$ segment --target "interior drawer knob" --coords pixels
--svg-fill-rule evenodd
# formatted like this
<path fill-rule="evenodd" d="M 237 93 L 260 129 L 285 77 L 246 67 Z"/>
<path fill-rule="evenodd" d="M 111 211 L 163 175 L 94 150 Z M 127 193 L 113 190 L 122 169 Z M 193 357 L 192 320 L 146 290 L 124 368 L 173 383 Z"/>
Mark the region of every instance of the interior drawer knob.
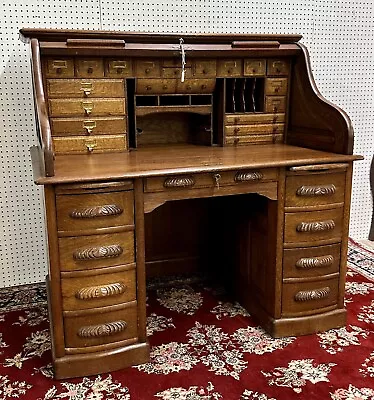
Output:
<path fill-rule="evenodd" d="M 297 225 L 296 230 L 298 232 L 316 232 L 333 230 L 336 226 L 334 220 L 327 220 L 325 221 L 324 221 L 302 222 Z"/>
<path fill-rule="evenodd" d="M 262 180 L 263 178 L 263 173 L 261 172 L 238 172 L 235 176 L 234 180 L 236 181 L 234 182 L 242 182 L 255 181 Z"/>
<path fill-rule="evenodd" d="M 69 214 L 70 217 L 76 219 L 81 219 L 92 218 L 112 216 L 119 215 L 123 213 L 123 208 L 115 204 L 108 204 L 106 205 L 94 206 L 80 209 L 76 209 L 72 210 Z"/>
<path fill-rule="evenodd" d="M 332 265 L 334 261 L 334 257 L 331 255 L 328 255 L 324 256 L 305 258 L 300 258 L 295 264 L 297 268 L 304 269 L 308 269 L 324 267 L 330 266 Z"/>
<path fill-rule="evenodd" d="M 124 293 L 127 287 L 123 283 L 117 282 L 109 284 L 96 286 L 86 287 L 80 289 L 75 293 L 75 297 L 80 300 L 88 300 L 97 299 L 105 297 L 114 296 L 119 295 Z"/>
<path fill-rule="evenodd" d="M 126 329 L 127 323 L 121 319 L 117 321 L 111 322 L 103 324 L 87 326 L 81 327 L 78 331 L 78 336 L 82 338 L 93 338 L 109 336 L 122 332 Z"/>
<path fill-rule="evenodd" d="M 191 187 L 195 185 L 195 181 L 193 177 L 191 176 L 185 176 L 181 177 L 173 177 L 165 179 L 164 183 L 164 187 L 167 188 L 186 187 Z"/>
<path fill-rule="evenodd" d="M 102 259 L 112 258 L 119 257 L 123 253 L 123 249 L 120 245 L 116 244 L 115 245 L 111 245 L 94 247 L 81 249 L 76 250 L 73 254 L 74 260 L 79 261 L 97 260 Z"/>
<path fill-rule="evenodd" d="M 312 185 L 311 186 L 305 185 L 299 187 L 296 192 L 296 195 L 301 196 L 328 196 L 332 195 L 336 193 L 336 188 L 334 184 L 328 184 L 326 185 L 320 185 L 316 186 Z"/>
<path fill-rule="evenodd" d="M 314 300 L 318 300 L 326 298 L 330 295 L 331 289 L 330 291 L 330 287 L 324 287 L 324 288 L 302 291 L 297 292 L 294 297 L 295 301 L 300 302 L 302 302 Z"/>

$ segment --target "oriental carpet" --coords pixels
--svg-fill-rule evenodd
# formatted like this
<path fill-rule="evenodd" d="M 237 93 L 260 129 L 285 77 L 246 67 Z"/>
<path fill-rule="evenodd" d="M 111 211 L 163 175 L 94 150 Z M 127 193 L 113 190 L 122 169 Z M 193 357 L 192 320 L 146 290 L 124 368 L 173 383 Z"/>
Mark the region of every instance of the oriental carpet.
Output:
<path fill-rule="evenodd" d="M 322 333 L 295 338 L 271 339 L 255 322 L 239 304 L 232 302 L 220 288 L 209 286 L 206 281 L 192 278 L 152 282 L 148 288 L 147 310 L 149 339 L 151 346 L 151 361 L 146 364 L 102 375 L 58 381 L 53 380 L 45 289 L 43 283 L 0 290 L 0 399 L 40 400 L 55 399 L 78 400 L 149 400 L 153 399 L 204 400 L 224 399 L 229 400 L 282 400 L 305 399 L 360 400 L 374 399 L 374 252 L 350 240 L 348 273 L 345 299 L 349 320 L 345 327 Z"/>

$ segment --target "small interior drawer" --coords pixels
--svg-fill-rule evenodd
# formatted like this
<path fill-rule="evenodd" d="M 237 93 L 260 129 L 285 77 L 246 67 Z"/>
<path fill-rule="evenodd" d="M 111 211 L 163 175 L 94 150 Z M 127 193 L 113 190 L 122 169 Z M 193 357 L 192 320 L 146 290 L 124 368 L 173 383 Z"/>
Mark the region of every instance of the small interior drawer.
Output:
<path fill-rule="evenodd" d="M 46 76 L 48 78 L 74 78 L 74 60 L 67 58 L 47 58 L 45 62 Z"/>
<path fill-rule="evenodd" d="M 99 58 L 89 58 L 85 59 L 76 59 L 76 73 L 77 77 L 82 78 L 99 78 L 104 77 L 104 66 L 103 59 Z"/>
<path fill-rule="evenodd" d="M 323 280 L 306 282 L 290 283 L 284 283 L 282 287 L 282 316 L 291 316 L 296 315 L 301 316 L 304 312 L 308 315 L 318 313 L 319 309 L 337 304 L 339 291 L 339 278 L 332 278 Z"/>
<path fill-rule="evenodd" d="M 161 71 L 160 60 L 136 60 L 135 69 L 135 71 L 136 77 L 141 78 L 157 78 L 161 76 Z"/>
<path fill-rule="evenodd" d="M 82 230 L 103 228 L 128 225 L 132 225 L 134 221 L 133 191 L 119 191 L 115 192 L 90 194 L 60 195 L 56 195 L 57 221 L 57 226 L 59 231 L 66 231 L 79 233 Z"/>
<path fill-rule="evenodd" d="M 77 116 L 95 116 L 126 115 L 125 98 L 88 98 L 86 99 L 49 99 L 49 109 L 51 117 Z"/>
<path fill-rule="evenodd" d="M 115 272 L 112 268 L 110 273 L 101 273 L 106 270 L 95 270 L 95 274 L 69 278 L 61 278 L 61 285 L 63 310 L 80 310 L 106 306 L 123 303 L 136 300 L 136 269 Z M 121 270 L 121 267 L 116 268 Z"/>
<path fill-rule="evenodd" d="M 125 97 L 125 91 L 124 80 L 120 79 L 78 79 L 47 79 L 47 89 L 49 98 L 63 98 L 76 97 L 80 98 L 99 97 Z"/>
<path fill-rule="evenodd" d="M 288 60 L 280 59 L 269 59 L 267 63 L 267 74 L 271 76 L 273 75 L 276 76 L 289 75 L 290 69 L 290 64 Z"/>
<path fill-rule="evenodd" d="M 117 135 L 76 136 L 66 137 L 54 137 L 53 140 L 54 150 L 56 154 L 87 154 L 92 153 L 115 152 L 119 152 L 127 150 L 127 138 L 126 134 Z"/>
<path fill-rule="evenodd" d="M 264 76 L 266 73 L 266 60 L 246 59 L 244 61 L 244 75 L 247 76 Z"/>
<path fill-rule="evenodd" d="M 284 96 L 265 96 L 265 112 L 272 113 L 281 113 L 285 112 L 286 108 L 286 97 Z"/>
<path fill-rule="evenodd" d="M 102 135 L 109 134 L 107 135 L 123 134 L 127 132 L 126 117 L 119 116 L 121 117 L 106 117 L 84 118 L 51 118 L 50 120 L 52 131 L 52 136 L 72 136 L 95 135 Z"/>
<path fill-rule="evenodd" d="M 286 95 L 287 93 L 287 78 L 267 78 L 265 81 L 265 94 L 268 95 Z"/>
<path fill-rule="evenodd" d="M 193 75 L 196 77 L 215 77 L 216 75 L 216 60 L 197 60 L 193 62 Z"/>
<path fill-rule="evenodd" d="M 258 124 L 254 125 L 229 125 L 225 127 L 225 132 L 227 136 L 234 136 L 232 135 L 240 136 L 257 134 L 255 135 L 266 134 L 280 134 L 284 132 L 284 124 Z"/>
<path fill-rule="evenodd" d="M 251 125 L 264 124 L 268 124 L 285 123 L 285 114 L 272 114 L 274 113 L 269 114 L 261 113 L 263 114 L 256 113 L 252 113 L 244 114 L 237 113 L 233 114 L 225 114 L 225 125 Z"/>
<path fill-rule="evenodd" d="M 133 76 L 132 66 L 132 60 L 130 59 L 107 59 L 105 62 L 105 75 L 109 77 L 116 78 Z"/>
<path fill-rule="evenodd" d="M 220 77 L 239 77 L 243 75 L 243 60 L 241 59 L 232 59 L 230 60 L 218 60 L 217 65 L 217 76 Z"/>
<path fill-rule="evenodd" d="M 80 236 L 72 237 L 59 237 L 60 262 L 61 271 L 85 270 L 134 263 L 134 235 L 133 231 L 125 232 L 97 235 Z"/>
<path fill-rule="evenodd" d="M 137 310 L 136 305 L 107 312 L 103 310 L 97 309 L 95 313 L 90 312 L 82 315 L 69 317 L 65 316 L 64 318 L 65 348 L 80 348 L 84 353 L 84 349 L 93 346 L 116 342 L 132 338 L 137 338 Z"/>

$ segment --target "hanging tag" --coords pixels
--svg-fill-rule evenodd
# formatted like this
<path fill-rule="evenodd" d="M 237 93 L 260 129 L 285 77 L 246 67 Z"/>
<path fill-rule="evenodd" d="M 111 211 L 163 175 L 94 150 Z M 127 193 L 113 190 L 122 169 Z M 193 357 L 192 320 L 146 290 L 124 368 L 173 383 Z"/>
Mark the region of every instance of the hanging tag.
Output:
<path fill-rule="evenodd" d="M 181 57 L 181 82 L 183 83 L 185 80 L 185 67 L 186 63 L 185 58 L 185 51 L 183 45 L 184 41 L 183 38 L 180 38 L 179 41 Z"/>

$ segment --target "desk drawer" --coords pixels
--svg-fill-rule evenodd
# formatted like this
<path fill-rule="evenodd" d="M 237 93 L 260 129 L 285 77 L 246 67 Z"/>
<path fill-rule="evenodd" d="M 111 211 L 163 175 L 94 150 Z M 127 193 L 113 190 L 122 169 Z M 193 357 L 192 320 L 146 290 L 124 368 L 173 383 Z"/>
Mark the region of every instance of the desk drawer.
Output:
<path fill-rule="evenodd" d="M 314 206 L 344 202 L 345 184 L 345 172 L 340 173 L 329 173 L 302 175 L 288 176 L 286 180 L 286 206 L 300 207 L 309 206 Z"/>
<path fill-rule="evenodd" d="M 123 191 L 117 192 L 89 194 L 67 195 L 56 195 L 57 221 L 58 231 L 69 231 L 78 234 L 80 230 L 96 229 L 119 226 L 130 225 L 134 224 L 133 191 Z"/>
<path fill-rule="evenodd" d="M 285 214 L 285 228 L 284 241 L 287 243 L 312 243 L 317 241 L 330 239 L 340 241 L 342 234 L 343 208 L 337 208 L 330 210 L 306 212 L 288 213 Z"/>
<path fill-rule="evenodd" d="M 113 233 L 109 234 L 71 237 L 63 237 L 59 238 L 60 259 L 61 271 L 85 270 L 126 264 L 134 262 L 134 234 L 131 230 L 130 232 Z"/>
<path fill-rule="evenodd" d="M 74 59 L 70 58 L 48 58 L 45 62 L 46 73 L 46 77 L 65 78 L 74 78 Z"/>
<path fill-rule="evenodd" d="M 82 116 L 125 115 L 126 113 L 125 102 L 124 98 L 109 98 L 105 99 L 89 99 L 85 100 L 75 99 L 49 99 L 49 109 L 51 117 L 60 116 L 72 116 L 77 115 Z"/>
<path fill-rule="evenodd" d="M 235 135 L 240 136 L 249 135 L 272 134 L 283 134 L 284 130 L 284 124 L 257 124 L 255 125 L 229 125 L 225 126 L 225 132 L 227 136 L 231 136 Z"/>
<path fill-rule="evenodd" d="M 243 63 L 242 59 L 232 59 L 230 60 L 218 60 L 217 65 L 217 76 L 222 77 L 238 77 L 243 76 Z"/>
<path fill-rule="evenodd" d="M 266 72 L 266 60 L 252 59 L 245 59 L 244 62 L 244 75 L 247 76 L 264 76 Z"/>
<path fill-rule="evenodd" d="M 285 114 L 239 114 L 237 113 L 232 115 L 228 114 L 225 115 L 225 125 L 247 125 L 268 124 L 276 124 L 285 122 Z"/>
<path fill-rule="evenodd" d="M 340 258 L 340 244 L 333 244 L 335 245 L 289 249 L 284 249 L 283 268 L 283 278 L 297 278 L 316 277 L 339 272 Z"/>
<path fill-rule="evenodd" d="M 265 84 L 265 94 L 268 95 L 286 95 L 287 93 L 287 78 L 267 78 Z"/>
<path fill-rule="evenodd" d="M 63 98 L 76 97 L 80 98 L 99 97 L 106 97 L 110 98 L 123 97 L 125 96 L 125 89 L 124 80 L 118 79 L 63 79 L 65 80 L 57 79 L 48 79 L 47 84 L 48 98 Z"/>
<path fill-rule="evenodd" d="M 115 310 L 115 311 L 106 312 L 98 308 L 94 314 L 91 309 L 86 315 L 64 317 L 65 344 L 65 348 L 81 348 L 83 353 L 85 348 L 109 343 L 113 343 L 124 340 L 133 338 L 137 338 L 137 315 L 136 302 L 134 306 Z"/>
<path fill-rule="evenodd" d="M 132 67 L 132 60 L 130 59 L 109 59 L 105 61 L 105 75 L 114 78 L 133 76 Z"/>
<path fill-rule="evenodd" d="M 283 142 L 283 138 L 284 138 L 283 134 L 252 134 L 254 135 L 240 136 L 227 136 L 225 142 L 226 145 L 232 145 L 237 146 L 251 144 L 258 144 L 275 143 L 279 143 Z"/>
<path fill-rule="evenodd" d="M 94 152 L 96 153 L 122 151 L 127 150 L 127 138 L 125 134 L 120 135 L 86 136 L 56 137 L 53 138 L 54 150 L 56 154 L 85 154 Z"/>
<path fill-rule="evenodd" d="M 308 282 L 288 283 L 283 284 L 282 293 L 282 316 L 291 316 L 305 313 L 308 315 L 318 313 L 319 309 L 337 304 L 339 288 L 339 278 L 336 277 L 324 280 Z"/>
<path fill-rule="evenodd" d="M 144 192 L 154 192 L 178 190 L 197 188 L 214 188 L 219 186 L 236 185 L 244 183 L 256 182 L 273 180 L 277 180 L 277 169 L 273 168 L 265 169 L 252 170 L 216 172 L 199 174 L 179 175 L 167 177 L 158 177 L 145 179 L 144 186 Z"/>
<path fill-rule="evenodd" d="M 289 74 L 290 70 L 290 63 L 288 60 L 278 59 L 272 59 L 267 61 L 267 75 L 274 76 L 284 76 Z"/>
<path fill-rule="evenodd" d="M 286 108 L 286 97 L 284 96 L 266 96 L 265 99 L 265 112 L 272 113 L 281 113 L 285 112 Z"/>
<path fill-rule="evenodd" d="M 52 136 L 72 136 L 95 135 L 107 135 L 123 134 L 127 132 L 126 121 L 126 117 L 98 117 L 94 118 L 52 118 L 50 119 L 52 130 Z"/>
<path fill-rule="evenodd" d="M 62 278 L 61 283 L 63 310 L 80 310 L 106 306 L 123 303 L 136 300 L 136 275 L 135 268 L 127 271 L 105 273 L 98 273 L 106 270 L 95 270 L 95 275 L 71 278 Z"/>
<path fill-rule="evenodd" d="M 88 78 L 99 78 L 104 76 L 104 66 L 103 59 L 99 58 L 88 58 L 86 59 L 77 59 L 76 62 L 76 73 L 77 77 Z"/>

